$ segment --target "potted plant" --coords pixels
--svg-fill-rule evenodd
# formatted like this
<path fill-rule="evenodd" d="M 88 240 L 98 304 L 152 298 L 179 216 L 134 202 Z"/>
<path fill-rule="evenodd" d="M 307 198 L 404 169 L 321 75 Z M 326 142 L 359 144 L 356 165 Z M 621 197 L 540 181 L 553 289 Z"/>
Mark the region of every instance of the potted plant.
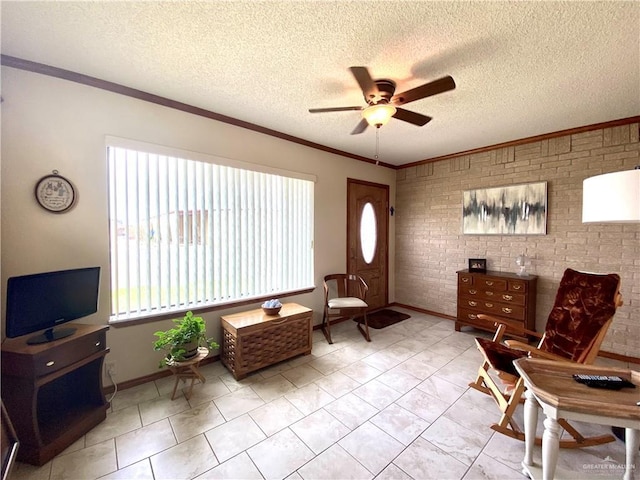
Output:
<path fill-rule="evenodd" d="M 165 331 L 158 331 L 153 334 L 159 338 L 153 342 L 153 350 L 163 350 L 168 351 L 166 355 L 160 362 L 159 367 L 161 368 L 173 362 L 186 360 L 196 355 L 199 347 L 206 347 L 210 349 L 218 349 L 219 345 L 211 338 L 207 338 L 206 333 L 206 326 L 204 320 L 200 317 L 194 316 L 192 312 L 188 311 L 182 319 L 174 319 L 175 327 Z"/>

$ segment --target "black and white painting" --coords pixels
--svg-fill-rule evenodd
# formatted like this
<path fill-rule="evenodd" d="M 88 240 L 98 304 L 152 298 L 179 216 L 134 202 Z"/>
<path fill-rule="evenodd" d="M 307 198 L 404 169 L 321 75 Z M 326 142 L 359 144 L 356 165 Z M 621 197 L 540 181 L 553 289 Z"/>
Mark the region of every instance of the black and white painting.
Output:
<path fill-rule="evenodd" d="M 463 191 L 463 234 L 510 235 L 546 235 L 547 201 L 547 182 L 539 182 L 516 185 Z"/>

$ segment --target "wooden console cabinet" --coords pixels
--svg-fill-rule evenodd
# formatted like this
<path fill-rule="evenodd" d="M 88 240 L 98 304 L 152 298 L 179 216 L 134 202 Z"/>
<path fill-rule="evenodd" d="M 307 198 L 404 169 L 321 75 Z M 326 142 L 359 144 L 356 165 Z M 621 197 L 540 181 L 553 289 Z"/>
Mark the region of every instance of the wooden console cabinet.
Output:
<path fill-rule="evenodd" d="M 530 275 L 525 277 L 514 273 L 491 271 L 485 273 L 471 272 L 467 269 L 456 272 L 458 276 L 457 317 L 455 324 L 455 330 L 460 331 L 461 326 L 467 325 L 484 330 L 494 332 L 495 328 L 494 324 L 483 321 L 477 318 L 477 314 L 485 314 L 509 321 L 529 330 L 535 331 L 537 276 Z M 522 335 L 515 334 L 512 329 L 507 328 L 507 333 L 514 337 L 523 338 Z"/>
<path fill-rule="evenodd" d="M 312 310 L 294 303 L 285 303 L 282 307 L 278 315 L 269 316 L 264 313 L 262 309 L 258 309 L 220 317 L 223 336 L 222 340 L 221 357 L 222 362 L 231 372 L 237 380 L 244 378 L 251 372 L 301 354 L 310 354 L 312 347 Z"/>
<path fill-rule="evenodd" d="M 44 344 L 28 345 L 27 340 L 31 335 L 6 339 L 1 346 L 2 398 L 13 424 L 19 441 L 18 460 L 35 465 L 42 465 L 61 452 L 106 418 L 107 403 L 102 388 L 102 367 L 104 359 L 109 350 L 106 346 L 106 333 L 108 326 L 72 324 L 78 329 L 73 335 Z"/>

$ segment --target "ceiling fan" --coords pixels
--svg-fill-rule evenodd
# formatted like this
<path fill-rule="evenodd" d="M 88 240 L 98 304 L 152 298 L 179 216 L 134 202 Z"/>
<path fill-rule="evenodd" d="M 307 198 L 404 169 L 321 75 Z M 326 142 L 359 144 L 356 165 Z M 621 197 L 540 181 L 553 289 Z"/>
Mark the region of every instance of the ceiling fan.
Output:
<path fill-rule="evenodd" d="M 345 111 L 362 111 L 362 119 L 350 134 L 361 134 L 370 125 L 378 128 L 388 122 L 391 117 L 419 126 L 423 126 L 430 121 L 431 117 L 398 107 L 404 104 L 455 89 L 456 85 L 452 76 L 447 76 L 395 95 L 396 82 L 388 79 L 381 79 L 373 80 L 367 68 L 360 66 L 355 66 L 349 68 L 361 88 L 367 107 L 358 106 L 319 108 L 309 109 L 309 113 L 315 113 Z"/>

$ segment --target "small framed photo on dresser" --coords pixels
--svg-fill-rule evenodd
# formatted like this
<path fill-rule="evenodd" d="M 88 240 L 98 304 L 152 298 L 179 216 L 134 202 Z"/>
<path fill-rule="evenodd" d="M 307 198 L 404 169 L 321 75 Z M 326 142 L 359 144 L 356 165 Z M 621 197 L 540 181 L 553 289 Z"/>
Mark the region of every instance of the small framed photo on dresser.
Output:
<path fill-rule="evenodd" d="M 487 263 L 486 259 L 470 258 L 468 261 L 468 268 L 469 272 L 475 272 L 486 273 L 487 268 L 486 267 Z"/>

